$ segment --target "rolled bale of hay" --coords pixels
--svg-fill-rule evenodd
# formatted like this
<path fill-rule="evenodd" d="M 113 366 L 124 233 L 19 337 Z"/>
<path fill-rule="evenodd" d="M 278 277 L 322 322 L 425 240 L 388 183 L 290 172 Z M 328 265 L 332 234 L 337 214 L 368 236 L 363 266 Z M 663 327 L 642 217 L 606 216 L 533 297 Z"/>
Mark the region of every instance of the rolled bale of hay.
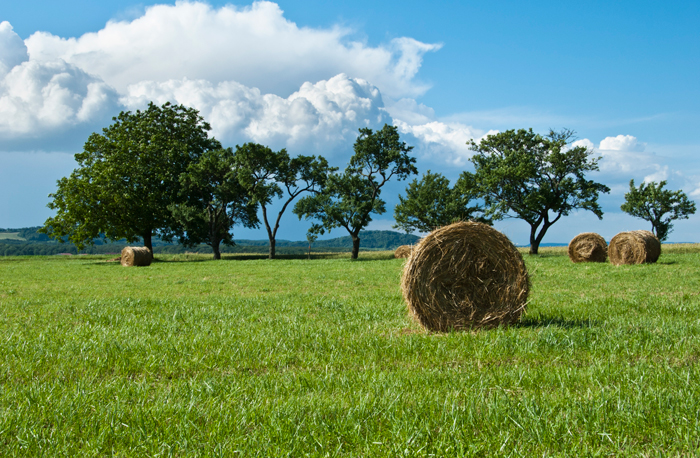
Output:
<path fill-rule="evenodd" d="M 611 239 L 608 249 L 608 253 L 611 263 L 615 265 L 630 264 L 655 263 L 659 258 L 661 251 L 661 244 L 659 240 L 652 232 L 644 230 L 636 230 L 638 231 L 620 232 Z"/>
<path fill-rule="evenodd" d="M 397 248 L 394 254 L 395 259 L 396 258 L 408 258 L 413 250 L 413 246 L 409 245 L 402 245 Z"/>
<path fill-rule="evenodd" d="M 476 222 L 460 222 L 435 230 L 419 242 L 404 267 L 401 288 L 411 314 L 428 330 L 441 332 L 507 325 L 518 320 L 525 309 L 529 290 L 529 280 L 523 257 L 505 235 L 488 225 Z"/>
<path fill-rule="evenodd" d="M 572 262 L 576 263 L 585 262 L 605 262 L 607 257 L 608 247 L 603 237 L 596 233 L 589 232 L 579 234 L 571 240 L 568 246 L 568 255 Z"/>
<path fill-rule="evenodd" d="M 152 256 L 150 250 L 145 247 L 124 247 L 121 253 L 121 259 L 120 261 L 122 266 L 149 266 L 152 260 Z"/>

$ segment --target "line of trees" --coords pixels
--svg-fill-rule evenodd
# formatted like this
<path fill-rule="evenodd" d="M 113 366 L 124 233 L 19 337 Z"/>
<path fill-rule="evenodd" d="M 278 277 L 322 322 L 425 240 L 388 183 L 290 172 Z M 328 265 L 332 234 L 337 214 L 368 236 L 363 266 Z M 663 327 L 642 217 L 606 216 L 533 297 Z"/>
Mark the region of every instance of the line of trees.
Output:
<path fill-rule="evenodd" d="M 584 146 L 573 146 L 574 132 L 569 130 L 551 131 L 545 136 L 534 133 L 531 128 L 507 131 L 485 137 L 478 144 L 472 140 L 467 144 L 474 153 L 470 160 L 474 166 L 475 172 L 463 172 L 452 189 L 446 177 L 428 171 L 421 179 L 412 181 L 406 190 L 406 197 L 399 195 L 399 203 L 395 208 L 395 227 L 409 232 L 414 231 L 426 232 L 455 221 L 469 219 L 491 223 L 495 220 L 510 217 L 523 220 L 530 225 L 530 254 L 536 254 L 548 229 L 563 217 L 575 210 L 589 210 L 600 219 L 604 216 L 598 201 L 600 193 L 609 193 L 610 189 L 605 185 L 586 178 L 588 172 L 597 171 L 599 158 Z M 645 183 L 636 188 L 633 179 L 621 209 L 631 215 L 651 222 L 653 232 L 661 241 L 665 240 L 672 229 L 671 221 L 686 218 L 697 211 L 695 205 L 682 191 L 663 190 L 666 181 Z"/>
<path fill-rule="evenodd" d="M 353 240 L 352 258 L 357 258 L 360 244 L 359 232 L 371 222 L 371 214 L 383 214 L 385 203 L 380 197 L 381 188 L 393 177 L 400 179 L 417 172 L 414 159 L 408 155 L 412 148 L 401 142 L 396 128 L 388 125 L 376 132 L 364 127 L 355 143 L 355 153 L 342 175 L 322 157 L 300 155 L 292 158 L 285 150 L 275 151 L 263 145 L 247 143 L 234 149 L 224 147 L 215 139 L 209 137 L 210 126 L 195 109 L 168 103 L 158 107 L 151 102 L 145 111 L 121 112 L 101 134 L 93 133 L 86 142 L 83 151 L 75 156 L 78 166 L 71 175 L 58 181 L 58 188 L 48 205 L 57 214 L 47 220 L 40 231 L 60 241 L 71 241 L 79 250 L 99 239 L 135 241 L 140 238 L 153 254 L 152 239 L 157 236 L 166 241 L 176 240 L 187 247 L 203 244 L 211 246 L 215 259 L 220 259 L 220 244 L 233 245 L 233 228 L 237 225 L 250 228 L 260 227 L 259 208 L 269 239 L 269 259 L 275 258 L 276 238 L 282 216 L 292 202 L 304 193 L 310 194 L 299 200 L 293 210 L 300 218 L 317 219 L 310 230 L 310 236 L 338 227 L 346 227 Z M 273 199 L 279 199 L 281 208 L 276 215 L 269 214 Z"/>
<path fill-rule="evenodd" d="M 82 152 L 75 155 L 78 166 L 70 176 L 61 179 L 49 205 L 57 214 L 45 222 L 42 232 L 61 241 L 69 241 L 81 249 L 99 239 L 135 241 L 140 238 L 153 254 L 152 238 L 157 236 L 166 241 L 176 240 L 186 247 L 209 244 L 216 260 L 221 258 L 220 244 L 234 245 L 233 226 L 256 228 L 264 224 L 269 240 L 269 259 L 275 259 L 276 239 L 283 214 L 296 199 L 292 212 L 302 219 L 313 220 L 307 236 L 309 241 L 337 227 L 345 228 L 353 242 L 352 259 L 359 257 L 360 231 L 387 208 L 380 192 L 390 179 L 403 180 L 418 173 L 410 147 L 400 139 L 397 127 L 386 125 L 380 130 L 360 128 L 348 165 L 341 173 L 320 156 L 290 156 L 286 150 L 275 151 L 253 142 L 227 149 L 208 133 L 212 129 L 195 109 L 167 103 L 159 107 L 151 102 L 145 111 L 121 112 L 101 134 L 93 133 L 86 142 Z M 535 255 L 549 227 L 574 210 L 587 210 L 602 218 L 598 196 L 611 190 L 605 185 L 586 178 L 586 173 L 598 170 L 598 158 L 586 147 L 572 145 L 574 134 L 571 130 L 553 131 L 544 136 L 525 129 L 504 131 L 469 144 L 474 172 L 463 171 L 454 186 L 442 175 L 428 171 L 420 180 L 412 180 L 394 211 L 397 229 L 424 232 L 461 220 L 478 220 L 489 224 L 506 217 L 520 218 L 530 225 L 530 253 Z M 636 188 L 632 180 L 621 210 L 651 222 L 654 233 L 663 241 L 672 229 L 671 221 L 694 214 L 696 205 L 681 192 L 664 190 L 665 182 L 643 184 Z M 271 214 L 271 205 L 277 199 L 279 211 Z"/>

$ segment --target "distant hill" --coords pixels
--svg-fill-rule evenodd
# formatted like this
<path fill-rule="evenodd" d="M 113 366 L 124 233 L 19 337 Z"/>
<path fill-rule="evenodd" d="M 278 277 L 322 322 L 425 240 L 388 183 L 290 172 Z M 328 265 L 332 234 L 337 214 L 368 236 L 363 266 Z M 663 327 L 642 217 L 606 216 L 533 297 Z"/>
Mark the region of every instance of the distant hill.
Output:
<path fill-rule="evenodd" d="M 391 231 L 361 231 L 359 236 L 361 243 L 361 249 L 390 250 L 395 250 L 398 246 L 414 244 L 421 238 L 418 236 Z M 352 240 L 350 236 L 344 236 L 326 240 L 318 240 L 311 245 L 315 248 L 352 248 Z M 308 241 L 299 241 L 277 240 L 276 247 L 308 247 Z M 236 240 L 236 244 L 240 246 L 269 246 L 269 240 Z"/>
<path fill-rule="evenodd" d="M 118 253 L 128 244 L 124 241 L 106 243 L 98 238 L 93 245 L 79 251 L 73 244 L 60 242 L 48 238 L 45 234 L 37 233 L 38 227 L 13 229 L 0 229 L 0 256 L 25 255 L 52 255 L 62 253 L 76 254 L 80 253 L 93 254 Z M 360 231 L 361 250 L 393 250 L 402 245 L 418 243 L 419 237 L 392 231 Z M 269 245 L 269 240 L 243 240 L 235 240 L 237 246 L 231 247 L 221 246 L 222 253 L 266 253 Z M 191 248 L 186 248 L 176 243 L 169 243 L 154 237 L 153 244 L 155 253 L 211 252 L 211 248 L 205 244 Z M 318 240 L 311 245 L 313 250 L 343 251 L 352 249 L 352 241 L 350 235 L 326 240 Z M 308 248 L 308 241 L 299 241 L 277 240 L 277 253 L 282 254 L 293 254 L 305 252 Z"/>

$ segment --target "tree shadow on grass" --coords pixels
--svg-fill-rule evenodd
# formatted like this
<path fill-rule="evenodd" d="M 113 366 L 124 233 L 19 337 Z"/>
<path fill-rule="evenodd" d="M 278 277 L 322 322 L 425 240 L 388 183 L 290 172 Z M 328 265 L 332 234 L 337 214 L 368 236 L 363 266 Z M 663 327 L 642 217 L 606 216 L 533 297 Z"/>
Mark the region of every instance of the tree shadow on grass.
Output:
<path fill-rule="evenodd" d="M 591 328 L 599 326 L 601 323 L 598 321 L 590 319 L 569 319 L 562 317 L 524 317 L 520 322 L 513 325 L 514 327 L 527 328 L 535 328 L 558 327 L 565 329 L 584 328 Z"/>
<path fill-rule="evenodd" d="M 388 254 L 390 255 L 382 256 L 378 256 L 370 258 L 364 258 L 360 255 L 361 256 L 357 259 L 351 260 L 353 262 L 364 262 L 383 261 L 396 259 L 393 254 Z"/>
<path fill-rule="evenodd" d="M 307 254 L 276 254 L 275 259 L 270 260 L 268 254 L 252 254 L 230 255 L 222 255 L 222 260 L 227 261 L 238 261 L 261 260 L 268 260 L 272 262 L 279 260 L 307 260 L 311 261 L 321 259 L 339 259 L 340 257 L 335 253 L 312 254 L 310 260 Z"/>
<path fill-rule="evenodd" d="M 358 262 L 384 261 L 394 259 L 393 252 L 378 254 L 374 254 L 364 257 L 362 251 L 359 258 L 351 261 L 349 253 L 339 252 L 328 252 L 312 253 L 309 260 L 309 253 L 278 253 L 273 261 L 280 260 L 303 260 L 308 261 L 334 259 Z M 191 263 L 212 262 L 216 261 L 211 254 L 197 253 L 176 254 L 162 253 L 157 253 L 151 264 L 170 263 Z M 217 262 L 235 262 L 239 261 L 268 260 L 268 253 L 222 253 L 222 258 Z M 118 265 L 119 261 L 115 260 L 102 259 L 91 262 L 91 264 L 98 265 Z"/>

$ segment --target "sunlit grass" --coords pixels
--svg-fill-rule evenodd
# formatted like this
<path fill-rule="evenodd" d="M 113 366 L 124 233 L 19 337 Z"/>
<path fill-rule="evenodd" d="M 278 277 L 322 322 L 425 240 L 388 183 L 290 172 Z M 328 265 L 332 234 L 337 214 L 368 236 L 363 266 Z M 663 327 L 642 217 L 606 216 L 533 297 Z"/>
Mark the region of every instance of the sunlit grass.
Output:
<path fill-rule="evenodd" d="M 657 265 L 571 264 L 564 248 L 542 248 L 540 256 L 524 256 L 533 280 L 529 308 L 521 323 L 508 329 L 440 335 L 426 333 L 408 317 L 399 288 L 402 262 L 388 252 L 362 253 L 358 262 L 341 253 L 269 261 L 253 255 L 234 255 L 217 262 L 204 255 L 162 256 L 148 268 L 126 268 L 97 256 L 0 258 L 0 454 L 10 456 L 487 456 L 694 455 L 700 448 L 700 301 L 698 297 L 700 246 L 665 245 Z"/>

